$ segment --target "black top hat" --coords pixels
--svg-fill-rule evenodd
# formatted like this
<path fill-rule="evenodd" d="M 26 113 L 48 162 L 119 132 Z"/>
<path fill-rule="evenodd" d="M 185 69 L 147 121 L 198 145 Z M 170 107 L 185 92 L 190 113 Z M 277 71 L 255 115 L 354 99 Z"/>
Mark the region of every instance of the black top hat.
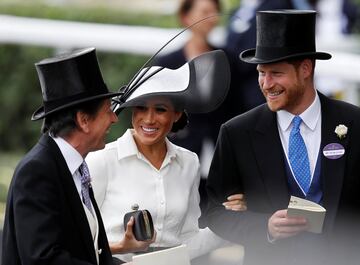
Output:
<path fill-rule="evenodd" d="M 243 51 L 240 55 L 241 60 L 248 63 L 261 64 L 272 63 L 294 58 L 311 58 L 325 60 L 332 58 L 330 54 L 322 52 L 316 52 L 315 37 L 315 33 L 316 11 L 308 10 L 273 10 L 269 11 L 258 11 L 256 16 L 257 24 L 257 38 L 256 49 L 250 49 Z"/>
<path fill-rule="evenodd" d="M 205 53 L 193 59 L 189 62 L 177 69 L 170 69 L 158 66 L 142 69 L 142 72 L 149 70 L 142 76 L 141 80 L 135 80 L 139 85 L 135 86 L 130 93 L 124 93 L 119 99 L 117 113 L 127 107 L 139 106 L 150 98 L 157 97 L 164 97 L 170 99 L 177 110 L 185 110 L 190 113 L 203 113 L 212 111 L 218 107 L 226 97 L 230 83 L 230 70 L 228 61 L 224 52 L 220 50 L 217 50 Z"/>
<path fill-rule="evenodd" d="M 113 93 L 109 92 L 103 80 L 96 56 L 95 48 L 87 48 L 68 54 L 61 55 L 57 57 L 45 59 L 35 64 L 41 86 L 43 99 L 43 105 L 33 113 L 32 120 L 36 120 L 41 119 L 50 114 L 69 107 L 95 99 L 110 98 L 121 94 L 121 92 Z"/>

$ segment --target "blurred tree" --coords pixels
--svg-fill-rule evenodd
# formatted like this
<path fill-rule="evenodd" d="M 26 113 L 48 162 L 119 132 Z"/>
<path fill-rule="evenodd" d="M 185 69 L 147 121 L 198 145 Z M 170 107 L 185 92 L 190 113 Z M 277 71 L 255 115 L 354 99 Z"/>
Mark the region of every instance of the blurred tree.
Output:
<path fill-rule="evenodd" d="M 2 72 L 0 76 L 0 149 L 3 151 L 15 151 L 13 150 L 25 151 L 35 144 L 40 134 L 41 121 L 34 122 L 30 120 L 32 114 L 42 103 L 41 91 L 34 63 L 44 58 L 53 56 L 55 50 L 47 48 L 12 45 L 0 45 L 0 68 Z M 137 56 L 125 54 L 117 54 L 97 52 L 100 66 L 109 90 L 118 90 L 121 86 L 126 84 L 147 59 L 145 56 Z M 118 137 L 125 129 L 129 125 L 128 118 L 125 112 L 120 118 L 121 122 L 117 124 L 108 137 L 109 141 Z"/>
<path fill-rule="evenodd" d="M 5 150 L 9 150 L 13 148 L 20 150 L 25 150 L 34 144 L 34 139 L 39 135 L 39 126 L 30 121 L 31 113 L 35 110 L 36 106 L 40 106 L 41 98 L 41 92 L 38 84 L 37 75 L 33 63 L 42 58 L 48 57 L 51 53 L 51 49 L 29 47 L 25 47 L 14 45 L 2 45 L 0 48 L 0 68 L 2 72 L 0 76 L 0 111 L 1 115 L 0 126 L 0 149 Z"/>
<path fill-rule="evenodd" d="M 41 104 L 41 91 L 34 63 L 44 58 L 53 56 L 55 51 L 51 48 L 38 47 L 21 45 L 2 45 L 0 47 L 0 118 L 0 150 L 24 152 L 34 145 L 39 136 L 42 121 L 34 122 L 30 120 L 32 114 Z M 137 14 L 103 8 L 55 7 L 37 3 L 22 3 L 0 2 L 0 8 L 2 14 L 79 21 L 134 25 L 173 26 L 177 23 L 173 16 L 158 16 L 154 14 Z M 128 54 L 104 53 L 97 51 L 100 65 L 105 80 L 110 90 L 116 90 L 121 86 L 126 84 L 148 58 L 148 56 L 137 56 Z M 129 124 L 129 116 L 124 112 L 119 117 L 121 121 L 113 129 L 108 136 L 108 141 L 116 139 Z"/>

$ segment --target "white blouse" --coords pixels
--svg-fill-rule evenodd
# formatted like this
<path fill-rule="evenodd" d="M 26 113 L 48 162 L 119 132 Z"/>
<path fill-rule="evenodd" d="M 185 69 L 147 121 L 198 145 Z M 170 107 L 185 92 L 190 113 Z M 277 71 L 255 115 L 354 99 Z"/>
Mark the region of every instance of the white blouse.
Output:
<path fill-rule="evenodd" d="M 116 242 L 121 240 L 124 235 L 123 216 L 131 210 L 131 206 L 136 203 L 143 209 L 149 210 L 153 218 L 155 229 L 157 233 L 156 241 L 151 246 L 158 247 L 168 247 L 185 243 L 188 247 L 190 258 L 195 258 L 225 244 L 225 241 L 217 236 L 207 228 L 203 229 L 198 229 L 198 220 L 200 213 L 198 188 L 200 179 L 198 158 L 195 153 L 173 144 L 166 139 L 167 153 L 161 167 L 158 171 L 138 150 L 132 135 L 134 130 L 128 129 L 122 137 L 106 145 L 105 149 L 89 154 L 86 159 L 89 168 L 96 200 L 100 208 L 109 242 Z M 117 255 L 121 260 L 130 261 L 132 254 L 127 255 Z"/>

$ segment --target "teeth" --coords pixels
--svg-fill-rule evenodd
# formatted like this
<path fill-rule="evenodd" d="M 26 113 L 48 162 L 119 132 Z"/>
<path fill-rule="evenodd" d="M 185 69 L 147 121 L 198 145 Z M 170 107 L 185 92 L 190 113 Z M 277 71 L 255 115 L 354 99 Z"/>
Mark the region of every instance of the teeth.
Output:
<path fill-rule="evenodd" d="M 143 130 L 147 132 L 153 132 L 157 130 L 154 128 L 150 128 L 142 127 Z"/>
<path fill-rule="evenodd" d="M 272 96 L 276 96 L 282 93 L 280 92 L 270 92 L 269 95 Z"/>

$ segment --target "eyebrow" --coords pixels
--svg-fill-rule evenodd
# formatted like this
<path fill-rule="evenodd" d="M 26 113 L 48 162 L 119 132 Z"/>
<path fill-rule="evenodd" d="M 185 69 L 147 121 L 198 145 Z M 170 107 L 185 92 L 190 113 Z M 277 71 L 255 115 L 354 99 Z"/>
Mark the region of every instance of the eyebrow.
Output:
<path fill-rule="evenodd" d="M 171 107 L 163 103 L 158 103 L 160 104 L 154 104 L 154 107 L 160 107 L 168 109 Z"/>

